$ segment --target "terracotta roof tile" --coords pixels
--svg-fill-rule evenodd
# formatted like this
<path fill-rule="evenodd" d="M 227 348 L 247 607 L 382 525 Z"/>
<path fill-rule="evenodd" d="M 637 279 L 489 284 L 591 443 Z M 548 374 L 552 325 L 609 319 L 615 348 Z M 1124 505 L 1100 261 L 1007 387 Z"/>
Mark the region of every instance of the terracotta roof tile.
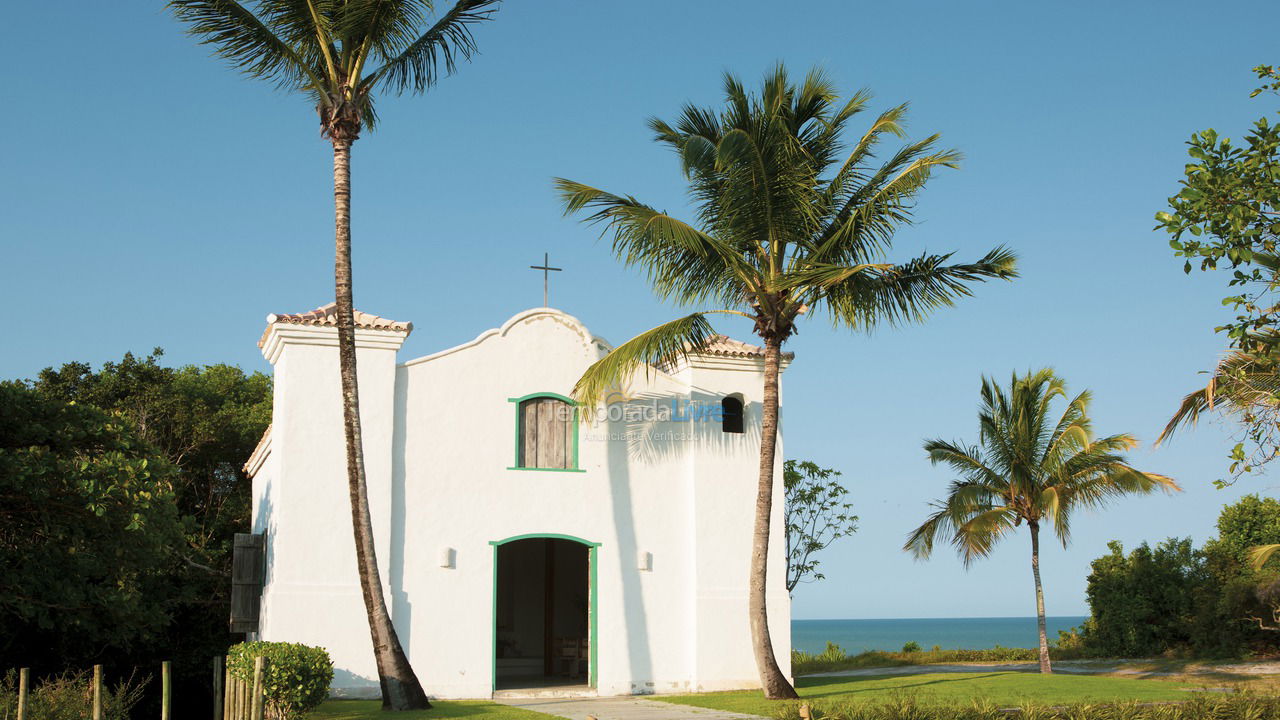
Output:
<path fill-rule="evenodd" d="M 699 348 L 694 351 L 698 354 L 731 357 L 739 357 L 764 358 L 764 348 L 732 339 L 724 335 L 714 335 Z M 794 353 L 786 352 L 781 354 L 784 359 L 793 359 Z"/>
<path fill-rule="evenodd" d="M 336 327 L 337 323 L 336 303 L 331 303 L 305 313 L 287 314 L 268 314 L 267 319 L 268 327 L 259 342 L 259 347 L 263 346 L 272 325 L 276 323 L 284 323 L 313 326 Z M 412 323 L 391 320 L 357 310 L 354 312 L 356 328 L 361 329 L 408 332 L 413 328 Z"/>

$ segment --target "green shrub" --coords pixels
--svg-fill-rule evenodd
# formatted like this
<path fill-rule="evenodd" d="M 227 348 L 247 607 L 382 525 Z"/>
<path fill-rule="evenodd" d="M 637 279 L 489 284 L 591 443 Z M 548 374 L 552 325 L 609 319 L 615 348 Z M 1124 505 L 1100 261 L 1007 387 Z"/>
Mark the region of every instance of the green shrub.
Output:
<path fill-rule="evenodd" d="M 908 641 L 903 646 L 901 651 L 903 654 L 918 653 L 922 651 L 920 644 L 914 641 Z"/>
<path fill-rule="evenodd" d="M 294 643 L 257 641 L 241 643 L 233 646 L 228 651 L 227 666 L 231 674 L 236 678 L 249 683 L 253 681 L 255 657 L 263 656 L 267 661 L 263 680 L 265 701 L 268 717 L 274 720 L 291 720 L 299 718 L 322 703 L 327 697 L 333 676 L 332 663 L 326 649 Z"/>
<path fill-rule="evenodd" d="M 81 720 L 89 716 L 92 705 L 92 686 L 90 673 L 69 671 L 34 683 L 29 692 L 27 717 L 33 720 Z M 129 720 L 129 712 L 141 699 L 147 679 L 138 680 L 131 676 L 113 686 L 105 685 L 103 695 L 104 720 Z M 17 709 L 18 671 L 10 670 L 0 680 L 0 718 L 15 718 Z"/>

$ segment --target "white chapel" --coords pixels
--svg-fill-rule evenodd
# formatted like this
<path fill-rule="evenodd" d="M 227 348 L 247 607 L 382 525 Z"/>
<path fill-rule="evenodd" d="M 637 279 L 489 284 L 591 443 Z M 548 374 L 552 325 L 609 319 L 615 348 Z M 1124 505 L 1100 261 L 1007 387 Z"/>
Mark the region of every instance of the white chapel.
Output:
<path fill-rule="evenodd" d="M 763 351 L 722 336 L 673 364 L 639 373 L 592 413 L 584 412 L 569 397 L 576 381 L 610 347 L 573 317 L 552 308 L 525 310 L 465 344 L 411 360 L 398 354 L 413 325 L 356 312 L 356 337 L 365 462 L 378 561 L 393 622 L 412 665 L 430 696 L 482 698 L 527 692 L 605 695 L 693 692 L 758 687 L 747 616 L 747 590 L 760 435 Z M 245 466 L 253 482 L 253 533 L 261 553 L 260 597 L 250 618 L 238 620 L 253 638 L 325 646 L 335 663 L 334 693 L 349 696 L 377 696 L 378 683 L 356 568 L 345 467 L 334 307 L 328 306 L 304 314 L 270 314 L 259 346 L 274 371 L 273 423 Z M 783 487 L 778 460 L 768 597 L 776 657 L 789 676 L 790 602 L 785 586 Z"/>

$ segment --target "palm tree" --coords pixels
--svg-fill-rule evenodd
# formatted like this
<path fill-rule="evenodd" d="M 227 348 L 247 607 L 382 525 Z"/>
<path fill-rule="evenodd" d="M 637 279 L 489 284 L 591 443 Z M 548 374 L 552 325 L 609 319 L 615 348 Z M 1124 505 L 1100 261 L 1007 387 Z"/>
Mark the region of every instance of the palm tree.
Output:
<path fill-rule="evenodd" d="M 350 219 L 350 151 L 362 130 L 375 125 L 373 97 L 376 90 L 420 94 L 454 69 L 458 59 L 469 59 L 477 49 L 470 26 L 489 18 L 499 0 L 459 0 L 431 24 L 432 0 L 256 0 L 251 7 L 236 0 L 170 0 L 169 8 L 203 44 L 214 45 L 216 54 L 247 75 L 274 83 L 278 88 L 304 93 L 315 103 L 322 135 L 332 144 L 334 164 L 335 232 L 335 293 L 348 481 L 359 576 L 376 658 L 384 708 L 397 710 L 430 708 L 430 704 L 403 651 L 386 606 L 376 560 L 366 488 L 359 415 L 352 290 Z"/>
<path fill-rule="evenodd" d="M 755 660 L 767 698 L 797 697 L 773 655 L 767 620 L 766 573 L 774 478 L 781 348 L 806 310 L 824 310 L 837 326 L 865 331 L 880 323 L 916 322 L 968 292 L 973 281 L 1015 277 L 1014 255 L 1000 247 L 973 264 L 947 265 L 948 255 L 922 255 L 897 265 L 885 260 L 898 227 L 911 221 L 913 201 L 937 167 L 955 167 L 959 153 L 935 149 L 936 135 L 902 146 L 877 165 L 873 156 L 885 134 L 901 136 L 905 104 L 882 113 L 850 148 L 841 147 L 841 134 L 847 122 L 865 109 L 871 96 L 862 90 L 841 104 L 831 83 L 815 69 L 797 86 L 780 65 L 765 77 L 760 94 L 748 93 L 736 76 L 725 75 L 725 109 L 686 107 L 674 125 L 657 119 L 649 121 L 657 140 L 678 153 L 695 207 L 695 223 L 681 221 L 637 200 L 564 179 L 556 180 L 567 214 L 588 211 L 584 222 L 600 224 L 622 263 L 645 269 L 659 297 L 685 304 L 713 303 L 719 309 L 701 310 L 647 331 L 615 348 L 587 370 L 574 389 L 575 397 L 588 409 L 597 406 L 609 388 L 641 368 L 683 357 L 715 334 L 706 316 L 717 313 L 749 318 L 764 346 L 763 420 L 749 585 L 749 617 Z"/>
<path fill-rule="evenodd" d="M 933 464 L 946 464 L 960 476 L 950 486 L 946 498 L 931 505 L 937 510 L 909 536 L 904 548 L 919 558 L 929 557 L 939 536 L 952 542 L 967 567 L 973 560 L 988 556 L 997 542 L 1025 523 L 1030 533 L 1039 636 L 1040 672 L 1050 673 L 1044 602 L 1039 566 L 1041 526 L 1050 524 L 1065 548 L 1069 541 L 1071 514 L 1078 508 L 1096 508 L 1121 495 L 1181 490 L 1169 477 L 1133 470 L 1120 453 L 1136 446 L 1136 440 L 1128 433 L 1094 439 L 1088 411 L 1091 395 L 1087 390 L 1071 398 L 1056 421 L 1051 417 L 1053 400 L 1066 396 L 1065 383 L 1050 370 L 1046 369 L 1020 377 L 1014 373 L 1007 392 L 992 379 L 982 378 L 979 445 L 971 446 L 934 439 L 923 444 Z"/>

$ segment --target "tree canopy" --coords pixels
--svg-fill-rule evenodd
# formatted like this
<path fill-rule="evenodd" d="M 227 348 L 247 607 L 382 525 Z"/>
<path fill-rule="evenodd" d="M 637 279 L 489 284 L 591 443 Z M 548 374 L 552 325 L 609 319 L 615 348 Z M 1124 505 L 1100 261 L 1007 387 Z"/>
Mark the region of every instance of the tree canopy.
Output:
<path fill-rule="evenodd" d="M 224 651 L 236 638 L 228 631 L 231 537 L 250 528 L 250 486 L 241 469 L 270 421 L 272 394 L 270 377 L 223 364 L 173 367 L 163 365 L 159 349 L 143 359 L 131 354 L 97 368 L 81 361 L 44 369 L 33 382 L 6 384 L 7 391 L 23 404 L 5 402 L 6 421 L 3 430 L 6 457 L 30 469 L 37 458 L 73 488 L 82 483 L 96 492 L 104 487 L 95 474 L 125 462 L 134 469 L 144 459 L 150 479 L 126 486 L 138 489 L 139 497 L 129 503 L 147 502 L 138 528 L 91 519 L 86 528 L 99 555 L 118 545 L 133 548 L 118 561 L 128 560 L 137 572 L 120 578 L 120 588 L 135 604 L 113 601 L 114 611 L 129 616 L 119 621 L 112 614 L 86 613 L 82 624 L 26 622 L 6 626 L 0 642 L 0 664 L 25 665 L 52 670 L 98 663 L 148 667 L 162 659 L 174 662 L 176 710 L 193 713 L 208 690 L 200 680 L 209 658 Z M 5 500 L 0 511 L 41 503 L 51 491 L 23 475 L 6 474 Z M 89 567 L 66 566 L 45 581 L 93 587 L 95 581 L 77 573 L 92 569 L 93 554 L 77 554 Z M 43 553 L 42 534 L 23 535 L 18 524 L 7 548 L 20 555 Z M 112 445 L 92 439 L 100 435 L 129 448 L 108 452 Z M 64 418 L 62 425 L 30 419 L 41 412 L 46 418 Z M 95 443 L 91 447 L 58 440 L 63 436 Z M 79 523 L 77 515 L 54 515 L 53 520 Z M 51 505 L 48 511 L 73 507 L 64 503 Z M 131 496 L 116 494 L 108 496 L 123 502 Z M 22 505 L 11 505 L 9 498 L 20 498 Z"/>
<path fill-rule="evenodd" d="M 1237 144 L 1212 128 L 1192 135 L 1187 144 L 1191 161 L 1186 164 L 1179 194 L 1169 198 L 1169 210 L 1156 213 L 1157 227 L 1166 231 L 1176 256 L 1185 258 L 1184 272 L 1226 270 L 1231 294 L 1223 298 L 1222 303 L 1236 310 L 1235 318 L 1216 329 L 1226 334 L 1232 354 L 1217 367 L 1207 387 L 1188 395 L 1162 437 L 1168 437 L 1178 425 L 1192 423 L 1203 409 L 1224 409 L 1244 430 L 1244 439 L 1232 450 L 1230 472 L 1236 477 L 1260 467 L 1280 455 L 1280 383 L 1275 382 L 1280 358 L 1280 333 L 1276 328 L 1280 307 L 1275 295 L 1280 286 L 1280 255 L 1276 252 L 1280 233 L 1280 125 L 1261 117 Z M 1261 64 L 1253 69 L 1262 84 L 1251 95 L 1280 95 L 1280 68 Z"/>
<path fill-rule="evenodd" d="M 0 646 L 9 658 L 35 636 L 43 637 L 46 644 L 73 652 L 97 643 L 129 648 L 158 636 L 169 622 L 173 549 L 182 545 L 181 527 L 173 490 L 177 469 L 154 447 L 134 433 L 126 419 L 91 406 L 57 400 L 16 382 L 0 382 L 0 563 Z"/>
<path fill-rule="evenodd" d="M 1222 509 L 1217 524 L 1218 534 L 1196 549 L 1189 539 L 1170 538 L 1153 546 L 1143 543 L 1126 554 L 1119 542 L 1109 543 L 1109 553 L 1092 561 L 1086 592 L 1091 614 L 1078 637 L 1087 650 L 1097 654 L 1124 657 L 1151 656 L 1169 653 L 1188 653 L 1203 657 L 1235 656 L 1245 652 L 1274 652 L 1280 643 L 1280 559 L 1274 558 L 1259 569 L 1250 560 L 1250 547 L 1280 543 L 1280 501 L 1251 494 Z"/>

